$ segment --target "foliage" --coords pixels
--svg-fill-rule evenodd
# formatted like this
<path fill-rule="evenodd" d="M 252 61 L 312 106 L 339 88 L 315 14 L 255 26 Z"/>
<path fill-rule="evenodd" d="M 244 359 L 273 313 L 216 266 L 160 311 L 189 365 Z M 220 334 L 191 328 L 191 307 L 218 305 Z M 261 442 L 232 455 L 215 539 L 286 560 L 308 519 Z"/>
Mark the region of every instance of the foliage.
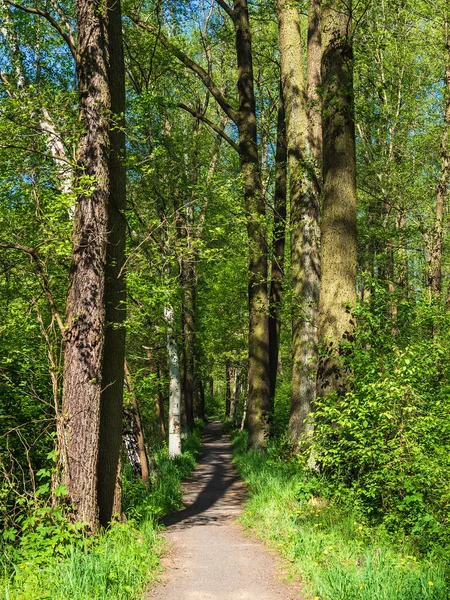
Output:
<path fill-rule="evenodd" d="M 125 465 L 123 476 L 123 509 L 128 518 L 132 519 L 138 523 L 157 519 L 163 515 L 181 508 L 182 504 L 182 495 L 180 487 L 182 480 L 188 476 L 194 467 L 199 453 L 200 443 L 201 423 L 198 423 L 190 435 L 182 441 L 182 454 L 173 459 L 169 459 L 167 446 L 157 449 L 153 456 L 155 467 L 152 478 L 150 495 L 146 490 L 141 480 L 134 477 L 129 465 Z"/>
<path fill-rule="evenodd" d="M 340 493 L 351 497 L 357 509 L 374 523 L 382 523 L 392 532 L 405 532 L 422 551 L 445 547 L 448 542 L 447 512 L 450 496 L 448 480 L 450 441 L 448 395 L 450 380 L 449 342 L 448 333 L 449 317 L 441 309 L 423 304 L 414 309 L 410 306 L 404 307 L 409 319 L 408 327 L 393 346 L 390 331 L 383 331 L 379 323 L 380 315 L 366 307 L 359 309 L 359 331 L 353 355 L 350 360 L 353 374 L 351 389 L 340 397 L 321 399 L 317 402 L 317 451 L 323 472 L 340 487 Z M 377 342 L 369 332 L 372 327 L 377 329 Z"/>
<path fill-rule="evenodd" d="M 250 497 L 241 519 L 244 526 L 252 529 L 291 562 L 291 574 L 305 581 L 308 597 L 323 600 L 416 600 L 424 598 L 431 600 L 443 600 L 448 597 L 449 586 L 443 569 L 432 557 L 422 559 L 406 537 L 391 538 L 384 528 L 371 526 L 355 509 L 351 498 L 338 497 L 330 502 L 325 496 L 333 497 L 334 484 L 322 475 L 311 475 L 298 460 L 281 460 L 279 443 L 273 442 L 267 452 L 246 452 L 246 434 L 237 434 L 234 440 L 235 462 L 249 489 Z M 281 457 L 285 453 L 281 447 Z"/>
<path fill-rule="evenodd" d="M 3 534 L 0 582 L 0 595 L 8 600 L 43 600 L 47 598 L 58 600 L 134 600 L 142 597 L 143 590 L 155 576 L 159 568 L 159 556 L 162 550 L 162 541 L 157 535 L 159 527 L 157 518 L 181 506 L 181 480 L 189 475 L 195 465 L 200 445 L 201 424 L 198 424 L 192 435 L 183 440 L 183 452 L 175 461 L 169 461 L 166 448 L 161 449 L 155 454 L 157 467 L 151 492 L 147 492 L 141 482 L 126 468 L 124 475 L 123 504 L 128 523 L 114 523 L 110 529 L 97 536 L 87 536 L 81 524 L 72 524 L 61 507 L 53 508 L 45 500 L 48 490 L 44 482 L 35 500 L 23 497 L 22 511 L 14 520 L 14 527 L 5 530 Z M 62 486 L 59 493 L 64 494 Z"/>

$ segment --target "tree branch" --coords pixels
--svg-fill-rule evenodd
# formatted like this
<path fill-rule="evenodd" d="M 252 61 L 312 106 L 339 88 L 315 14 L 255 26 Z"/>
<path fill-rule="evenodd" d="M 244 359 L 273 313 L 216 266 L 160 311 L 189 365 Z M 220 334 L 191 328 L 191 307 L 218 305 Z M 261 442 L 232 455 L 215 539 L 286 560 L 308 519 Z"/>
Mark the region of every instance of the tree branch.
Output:
<path fill-rule="evenodd" d="M 77 61 L 77 50 L 72 35 L 67 33 L 55 19 L 46 11 L 41 10 L 36 8 L 27 7 L 23 5 L 15 3 L 11 0 L 5 0 L 9 5 L 17 9 L 21 10 L 30 14 L 34 14 L 42 17 L 47 20 L 50 24 L 61 36 L 64 40 L 68 46 L 75 61 Z"/>
<path fill-rule="evenodd" d="M 190 113 L 191 115 L 207 124 L 207 125 L 221 137 L 237 152 L 240 153 L 240 149 L 238 144 L 231 139 L 221 128 L 206 117 L 203 114 L 183 103 L 179 103 L 178 107 Z"/>
<path fill-rule="evenodd" d="M 43 264 L 35 249 L 18 244 L 10 243 L 0 243 L 0 248 L 9 249 L 13 249 L 21 251 L 29 255 L 35 264 L 42 281 L 42 286 L 52 311 L 62 335 L 65 336 L 65 328 L 50 288 L 50 284 L 47 276 L 45 272 Z"/>
<path fill-rule="evenodd" d="M 220 90 L 206 70 L 190 58 L 180 49 L 171 42 L 165 35 L 150 24 L 141 21 L 134 17 L 130 17 L 137 26 L 146 31 L 157 35 L 161 41 L 183 64 L 197 75 L 210 92 L 225 113 L 231 120 L 237 124 L 240 119 L 240 115 L 239 111 L 232 107 L 225 98 Z"/>
<path fill-rule="evenodd" d="M 234 10 L 227 4 L 225 0 L 216 0 L 216 2 L 230 17 L 232 20 L 234 17 Z"/>

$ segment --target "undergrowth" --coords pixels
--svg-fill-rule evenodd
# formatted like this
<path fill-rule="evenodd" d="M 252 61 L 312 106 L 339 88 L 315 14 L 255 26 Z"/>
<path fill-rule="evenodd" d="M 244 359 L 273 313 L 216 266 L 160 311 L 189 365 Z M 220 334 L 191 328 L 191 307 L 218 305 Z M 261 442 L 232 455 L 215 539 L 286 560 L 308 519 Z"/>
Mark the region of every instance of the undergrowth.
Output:
<path fill-rule="evenodd" d="M 5 531 L 0 542 L 0 598 L 7 600 L 137 600 L 143 597 L 143 592 L 159 571 L 159 558 L 162 548 L 162 542 L 158 535 L 158 517 L 182 506 L 181 482 L 194 468 L 200 445 L 200 429 L 198 426 L 189 437 L 183 440 L 183 453 L 173 461 L 169 459 L 166 447 L 157 450 L 154 457 L 156 466 L 150 494 L 125 465 L 123 476 L 123 507 L 127 523 L 114 523 L 111 528 L 97 536 L 87 536 L 81 528 L 75 528 L 68 521 L 61 510 L 51 508 L 44 499 L 23 500 L 24 507 L 19 521 Z"/>
<path fill-rule="evenodd" d="M 250 491 L 250 497 L 241 519 L 244 526 L 252 529 L 291 562 L 293 575 L 304 580 L 304 593 L 317 600 L 446 600 L 449 596 L 449 589 L 443 560 L 438 560 L 432 551 L 425 555 L 419 553 L 416 545 L 412 545 L 406 536 L 396 537 L 383 526 L 372 526 L 361 514 L 356 512 L 350 500 L 347 504 L 340 495 L 339 500 L 334 498 L 334 491 L 327 480 L 318 476 L 310 477 L 298 463 L 279 459 L 277 455 L 279 448 L 273 447 L 266 452 L 246 452 L 246 432 L 234 435 L 235 462 Z"/>

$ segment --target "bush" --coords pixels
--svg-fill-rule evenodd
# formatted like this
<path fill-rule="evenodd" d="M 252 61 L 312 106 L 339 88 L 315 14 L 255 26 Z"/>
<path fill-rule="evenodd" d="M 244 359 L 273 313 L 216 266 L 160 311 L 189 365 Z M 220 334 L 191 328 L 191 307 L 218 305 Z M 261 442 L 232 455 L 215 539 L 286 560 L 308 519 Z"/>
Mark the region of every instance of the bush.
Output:
<path fill-rule="evenodd" d="M 267 452 L 246 452 L 246 434 L 238 434 L 234 441 L 235 462 L 249 489 L 250 497 L 241 519 L 244 526 L 251 528 L 291 563 L 291 576 L 303 579 L 305 597 L 323 600 L 445 600 L 450 596 L 444 569 L 433 557 L 422 558 L 406 538 L 392 538 L 382 526 L 374 527 L 353 508 L 351 497 L 333 496 L 335 487 L 325 475 L 309 473 L 295 457 L 288 462 L 281 458 L 280 446 L 277 441 L 271 443 Z"/>
<path fill-rule="evenodd" d="M 450 406 L 448 399 L 450 388 L 450 357 L 448 339 L 448 319 L 423 306 L 410 324 L 408 337 L 404 336 L 394 347 L 381 339 L 375 348 L 366 344 L 365 334 L 361 334 L 351 361 L 353 379 L 350 391 L 340 397 L 334 396 L 318 400 L 316 434 L 317 448 L 323 473 L 329 478 L 345 497 L 350 496 L 358 511 L 374 523 L 383 523 L 388 530 L 408 534 L 421 551 L 440 551 L 450 540 L 447 519 L 448 506 L 450 502 L 450 486 L 447 475 L 450 467 Z M 436 333 L 429 335 L 434 327 Z"/>
<path fill-rule="evenodd" d="M 123 507 L 129 522 L 112 524 L 111 528 L 97 536 L 88 536 L 81 524 L 72 524 L 69 519 L 70 507 L 51 508 L 48 501 L 48 483 L 42 483 L 35 498 L 23 494 L 21 501 L 16 489 L 13 494 L 18 512 L 9 519 L 9 527 L 4 531 L 1 549 L 3 556 L 0 574 L 0 596 L 6 600 L 105 600 L 136 600 L 142 597 L 143 590 L 158 571 L 161 542 L 157 535 L 158 529 L 157 517 L 180 507 L 182 499 L 180 487 L 182 479 L 190 473 L 195 465 L 200 445 L 200 424 L 190 436 L 183 441 L 183 453 L 173 461 L 168 458 L 167 448 L 160 448 L 155 455 L 157 470 L 153 477 L 151 493 L 147 491 L 140 480 L 135 478 L 129 468 L 124 466 L 123 485 Z M 0 499 L 4 498 L 4 513 L 12 492 L 4 482 Z M 62 485 L 59 493 L 65 494 Z"/>

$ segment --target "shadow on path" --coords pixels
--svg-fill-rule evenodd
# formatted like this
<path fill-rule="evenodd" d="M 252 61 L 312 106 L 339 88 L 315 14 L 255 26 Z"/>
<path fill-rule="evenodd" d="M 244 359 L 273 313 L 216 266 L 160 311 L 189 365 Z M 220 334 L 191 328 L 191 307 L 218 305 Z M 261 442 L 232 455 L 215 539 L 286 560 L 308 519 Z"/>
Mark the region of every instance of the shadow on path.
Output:
<path fill-rule="evenodd" d="M 229 438 L 223 434 L 221 422 L 211 422 L 205 428 L 202 438 L 202 450 L 198 464 L 191 476 L 183 485 L 183 493 L 185 508 L 164 518 L 162 523 L 168 527 L 186 528 L 196 524 L 208 524 L 219 523 L 224 520 L 237 517 L 241 511 L 242 504 L 245 497 L 245 487 L 232 463 L 232 453 Z"/>

